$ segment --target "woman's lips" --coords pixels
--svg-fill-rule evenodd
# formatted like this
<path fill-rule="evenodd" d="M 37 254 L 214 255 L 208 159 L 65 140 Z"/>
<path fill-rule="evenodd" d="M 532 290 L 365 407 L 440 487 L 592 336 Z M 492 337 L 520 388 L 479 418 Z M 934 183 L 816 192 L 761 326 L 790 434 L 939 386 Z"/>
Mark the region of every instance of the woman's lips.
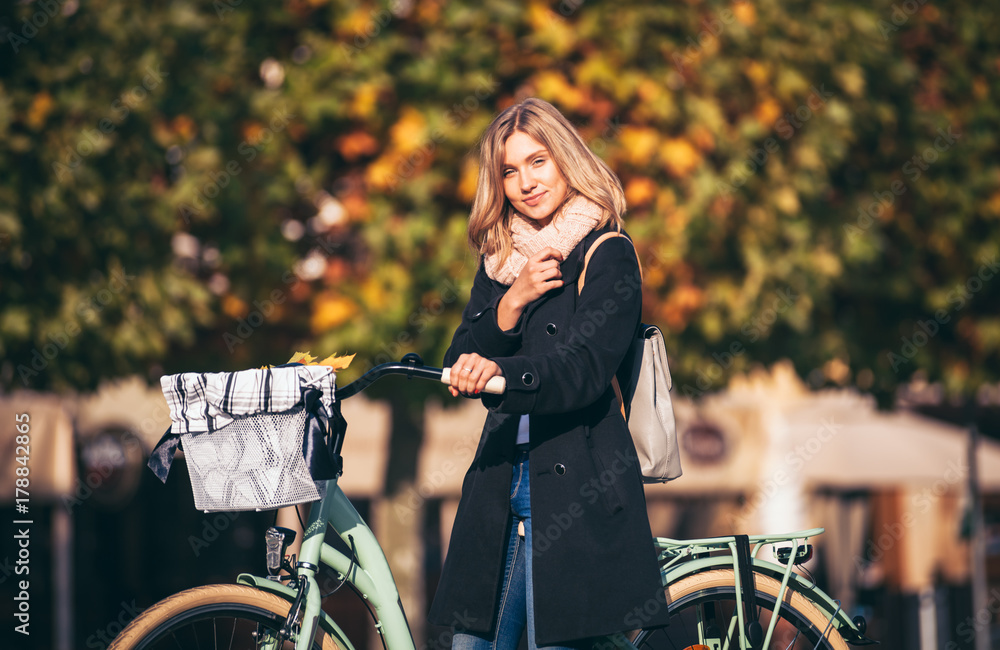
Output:
<path fill-rule="evenodd" d="M 525 204 L 533 207 L 536 206 L 541 199 L 541 198 L 547 193 L 543 191 L 524 200 Z"/>

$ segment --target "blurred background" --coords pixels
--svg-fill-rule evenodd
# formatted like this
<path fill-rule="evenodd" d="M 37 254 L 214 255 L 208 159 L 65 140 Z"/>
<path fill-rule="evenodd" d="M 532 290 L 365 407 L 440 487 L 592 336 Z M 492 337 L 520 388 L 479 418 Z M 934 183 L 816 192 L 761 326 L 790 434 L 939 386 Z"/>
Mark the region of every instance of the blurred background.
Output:
<path fill-rule="evenodd" d="M 294 511 L 208 515 L 195 510 L 182 461 L 163 485 L 144 467 L 149 451 L 170 423 L 157 381 L 163 374 L 236 370 L 285 362 L 295 350 L 358 355 L 340 382 L 411 351 L 438 366 L 467 299 L 477 263 L 464 238 L 477 173 L 476 140 L 498 110 L 531 95 L 555 103 L 623 181 L 629 206 L 626 221 L 644 268 L 644 320 L 661 325 L 668 342 L 685 475 L 646 491 L 653 533 L 677 538 L 827 527 L 809 571 L 886 648 L 1000 648 L 1000 147 L 1000 24 L 995 3 L 935 0 L 790 2 L 420 2 L 23 0 L 0 7 L 0 501 L 5 539 L 0 547 L 0 613 L 14 622 L 18 549 L 14 541 L 16 458 L 29 455 L 31 637 L 0 630 L 0 647 L 101 649 L 141 610 L 179 589 L 263 571 L 263 531 L 276 519 L 293 526 Z M 438 579 L 463 475 L 486 414 L 478 402 L 453 400 L 442 387 L 387 379 L 343 405 L 349 426 L 343 486 L 386 547 L 419 647 L 448 648 L 451 635 L 422 620 Z M 340 591 L 325 605 L 362 648 L 376 642 L 363 605 Z M 17 450 L 19 415 L 30 416 L 30 450 Z"/>

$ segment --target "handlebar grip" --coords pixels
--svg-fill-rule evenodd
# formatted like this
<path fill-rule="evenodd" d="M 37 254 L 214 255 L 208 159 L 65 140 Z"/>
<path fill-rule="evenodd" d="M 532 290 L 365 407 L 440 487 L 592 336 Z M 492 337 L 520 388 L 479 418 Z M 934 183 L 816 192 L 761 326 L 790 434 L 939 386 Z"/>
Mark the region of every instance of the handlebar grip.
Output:
<path fill-rule="evenodd" d="M 505 392 L 506 384 L 505 378 L 501 376 L 493 376 L 487 383 L 484 389 L 484 392 L 494 394 L 502 394 Z M 450 384 L 450 374 L 451 368 L 443 368 L 440 382 L 446 384 Z"/>

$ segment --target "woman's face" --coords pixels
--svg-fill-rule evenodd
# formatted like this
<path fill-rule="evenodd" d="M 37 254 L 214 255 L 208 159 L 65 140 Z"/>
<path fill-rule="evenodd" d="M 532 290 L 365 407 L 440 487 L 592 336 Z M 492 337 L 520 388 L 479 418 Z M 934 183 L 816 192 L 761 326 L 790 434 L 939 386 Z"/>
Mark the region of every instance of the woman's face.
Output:
<path fill-rule="evenodd" d="M 502 172 L 505 194 L 516 211 L 544 225 L 550 222 L 553 214 L 564 202 L 568 189 L 566 181 L 546 148 L 536 140 L 522 132 L 515 132 L 505 142 L 505 160 Z"/>

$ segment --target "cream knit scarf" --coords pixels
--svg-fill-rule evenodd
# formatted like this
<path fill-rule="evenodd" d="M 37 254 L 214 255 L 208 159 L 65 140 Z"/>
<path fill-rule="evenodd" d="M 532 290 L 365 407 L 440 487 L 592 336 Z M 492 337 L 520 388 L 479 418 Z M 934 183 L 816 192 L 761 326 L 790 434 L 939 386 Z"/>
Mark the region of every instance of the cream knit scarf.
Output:
<path fill-rule="evenodd" d="M 580 193 L 565 202 L 547 225 L 541 226 L 534 220 L 515 212 L 511 214 L 510 223 L 513 242 L 513 251 L 501 265 L 498 253 L 487 255 L 485 261 L 485 269 L 489 277 L 505 285 L 512 285 L 528 259 L 546 247 L 554 247 L 567 257 L 573 250 L 599 223 L 603 215 L 603 208 Z"/>

